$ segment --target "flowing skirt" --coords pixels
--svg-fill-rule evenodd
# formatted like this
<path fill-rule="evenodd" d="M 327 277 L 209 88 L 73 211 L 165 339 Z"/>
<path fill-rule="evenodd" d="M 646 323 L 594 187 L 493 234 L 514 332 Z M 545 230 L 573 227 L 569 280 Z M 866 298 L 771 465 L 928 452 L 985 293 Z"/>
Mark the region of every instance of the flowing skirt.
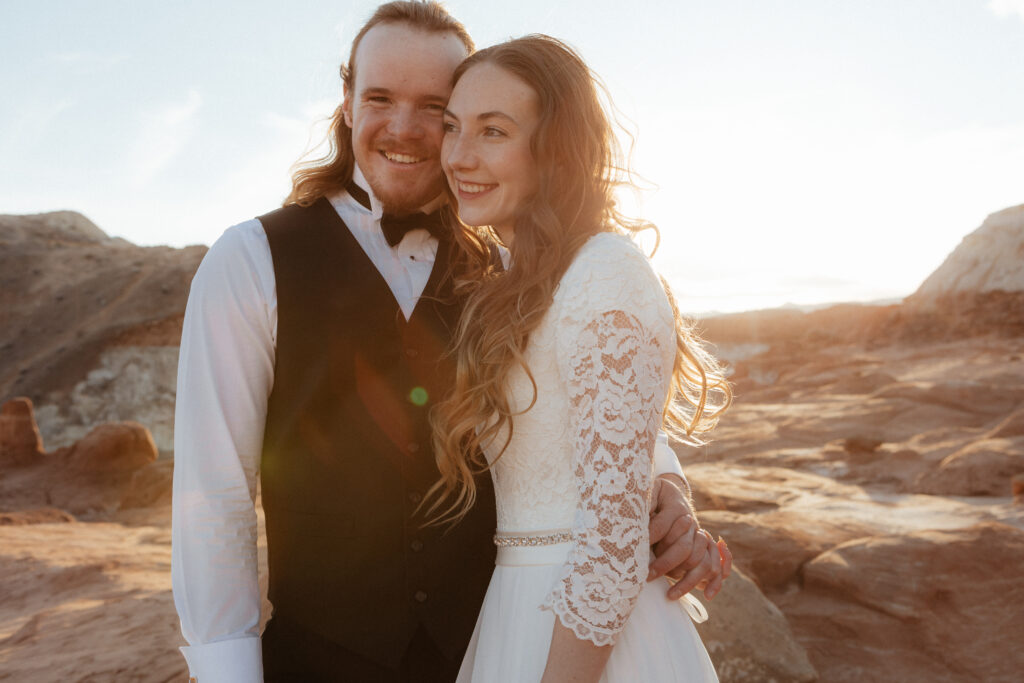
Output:
<path fill-rule="evenodd" d="M 497 564 L 456 683 L 538 683 L 545 668 L 556 616 L 552 611 L 539 608 L 557 582 L 572 544 L 564 543 L 549 546 L 499 548 Z M 617 639 L 602 678 L 602 683 L 710 683 L 718 680 L 707 652 L 691 620 L 691 616 L 702 621 L 706 616 L 703 606 L 690 595 L 678 603 L 666 600 L 667 582 L 662 579 L 645 585 L 624 630 Z"/>

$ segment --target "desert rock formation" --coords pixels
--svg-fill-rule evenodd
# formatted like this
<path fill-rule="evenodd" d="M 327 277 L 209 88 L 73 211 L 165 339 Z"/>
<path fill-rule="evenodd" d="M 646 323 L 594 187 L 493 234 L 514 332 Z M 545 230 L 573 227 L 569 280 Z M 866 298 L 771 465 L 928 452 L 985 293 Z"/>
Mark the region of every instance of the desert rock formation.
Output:
<path fill-rule="evenodd" d="M 927 278 L 914 295 L 915 299 L 925 301 L 956 293 L 983 293 L 993 291 L 1015 292 L 1024 291 L 1024 241 L 1021 236 L 1024 232 L 1024 204 L 991 214 L 978 229 L 966 236 L 940 267 Z"/>
<path fill-rule="evenodd" d="M 34 415 L 32 402 L 27 398 L 21 397 L 5 402 L 0 410 L 0 470 L 34 464 L 44 455 L 43 442 Z"/>
<path fill-rule="evenodd" d="M 789 310 L 751 312 L 701 321 L 704 334 L 731 366 L 737 400 L 707 446 L 677 447 L 704 526 L 729 540 L 739 570 L 708 608 L 712 619 L 699 627 L 723 681 L 942 681 L 1013 680 L 1024 667 L 1021 585 L 1016 570 L 1024 561 L 1024 289 L 1005 266 L 985 260 L 1024 250 L 1024 206 L 993 214 L 907 302 L 885 306 L 847 304 L 807 313 Z M 169 444 L 177 342 L 188 281 L 204 250 L 143 249 L 108 237 L 78 214 L 64 212 L 31 217 L 0 217 L 0 305 L 13 324 L 0 329 L 0 400 L 24 395 L 34 400 L 43 441 L 26 463 L 0 465 L 0 670 L 19 680 L 177 680 L 185 673 L 169 585 L 169 501 L 173 462 L 165 457 Z M 153 431 L 155 445 L 134 426 L 94 426 L 136 420 Z M 23 423 L 14 440 L 32 447 Z M 261 535 L 261 565 L 265 581 L 265 549 Z"/>
<path fill-rule="evenodd" d="M 154 432 L 159 450 L 169 453 L 172 449 L 170 408 L 173 404 L 175 365 L 183 312 L 191 278 L 207 248 L 198 246 L 181 249 L 136 246 L 122 239 L 111 238 L 81 214 L 65 211 L 25 216 L 0 215 L 0 303 L 4 324 L 0 326 L 0 398 L 22 395 L 32 399 L 43 438 L 51 448 L 70 445 L 100 422 L 139 420 Z"/>

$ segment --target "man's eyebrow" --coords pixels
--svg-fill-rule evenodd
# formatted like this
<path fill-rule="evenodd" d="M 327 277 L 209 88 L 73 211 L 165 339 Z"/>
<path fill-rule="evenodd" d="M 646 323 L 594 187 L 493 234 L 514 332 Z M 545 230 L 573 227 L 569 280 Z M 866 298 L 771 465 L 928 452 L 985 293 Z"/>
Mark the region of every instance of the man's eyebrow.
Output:
<path fill-rule="evenodd" d="M 390 95 L 391 91 L 387 88 L 373 87 L 369 87 L 362 90 L 361 95 L 362 97 L 382 95 Z"/>

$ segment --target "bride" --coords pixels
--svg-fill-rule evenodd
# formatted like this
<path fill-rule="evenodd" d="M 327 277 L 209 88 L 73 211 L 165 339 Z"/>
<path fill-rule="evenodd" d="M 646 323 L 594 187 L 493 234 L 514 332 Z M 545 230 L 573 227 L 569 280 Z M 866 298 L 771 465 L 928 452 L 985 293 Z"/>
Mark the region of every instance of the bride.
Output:
<path fill-rule="evenodd" d="M 489 468 L 495 484 L 498 522 L 496 566 L 458 682 L 716 681 L 716 674 L 691 620 L 707 617 L 700 602 L 688 595 L 679 603 L 666 601 L 663 580 L 648 584 L 648 524 L 653 446 L 659 428 L 691 438 L 710 429 L 731 396 L 718 368 L 682 322 L 654 270 L 628 235 L 651 225 L 623 217 L 612 199 L 620 169 L 615 139 L 592 73 L 569 47 L 547 36 L 529 36 L 476 52 L 456 70 L 454 90 L 444 115 L 442 162 L 461 219 L 455 234 L 474 271 L 457 282 L 469 298 L 455 339 L 458 373 L 455 391 L 434 413 L 436 451 L 442 479 L 432 490 L 432 512 L 438 520 L 459 519 L 475 501 L 474 473 Z M 495 236 L 507 247 L 507 268 L 497 266 L 487 246 Z"/>

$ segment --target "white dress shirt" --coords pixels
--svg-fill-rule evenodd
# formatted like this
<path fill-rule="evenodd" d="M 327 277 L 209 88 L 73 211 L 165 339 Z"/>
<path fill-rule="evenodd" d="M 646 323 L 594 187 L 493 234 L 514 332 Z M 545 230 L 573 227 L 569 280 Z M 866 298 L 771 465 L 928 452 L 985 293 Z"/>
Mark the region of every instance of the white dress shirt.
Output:
<path fill-rule="evenodd" d="M 174 440 L 175 458 L 172 510 L 172 580 L 175 604 L 188 647 L 182 647 L 191 674 L 201 683 L 261 683 L 260 602 L 257 562 L 257 522 L 254 502 L 268 400 L 273 384 L 277 329 L 277 302 L 272 256 L 262 224 L 254 218 L 230 228 L 212 245 L 194 276 L 186 310 L 179 358 Z M 425 230 L 411 230 L 395 248 L 389 246 L 380 228 L 381 207 L 357 166 L 353 180 L 371 196 L 369 211 L 344 192 L 328 199 L 387 283 L 408 320 L 427 282 L 436 256 L 437 240 Z M 683 474 L 663 434 L 655 451 L 655 472 Z M 444 200 L 442 196 L 423 209 L 430 212 Z"/>

